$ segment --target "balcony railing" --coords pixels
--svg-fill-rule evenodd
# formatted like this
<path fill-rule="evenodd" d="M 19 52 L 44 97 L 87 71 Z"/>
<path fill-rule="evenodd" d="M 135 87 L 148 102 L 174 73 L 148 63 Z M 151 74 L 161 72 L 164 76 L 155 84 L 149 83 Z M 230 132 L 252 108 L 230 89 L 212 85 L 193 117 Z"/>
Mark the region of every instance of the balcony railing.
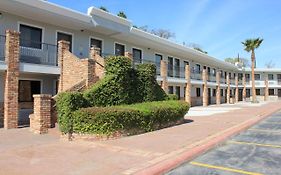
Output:
<path fill-rule="evenodd" d="M 50 65 L 56 66 L 57 64 L 57 46 L 55 45 L 43 43 L 40 43 L 21 39 L 20 53 L 20 62 L 37 64 Z"/>
<path fill-rule="evenodd" d="M 209 74 L 208 77 L 208 81 L 211 82 L 216 82 L 216 76 L 212 74 Z"/>
<path fill-rule="evenodd" d="M 5 47 L 6 37 L 4 35 L 0 35 L 0 61 L 4 61 L 5 59 Z"/>
<path fill-rule="evenodd" d="M 202 72 L 194 70 L 192 70 L 191 73 L 191 79 L 200 80 L 202 80 Z"/>

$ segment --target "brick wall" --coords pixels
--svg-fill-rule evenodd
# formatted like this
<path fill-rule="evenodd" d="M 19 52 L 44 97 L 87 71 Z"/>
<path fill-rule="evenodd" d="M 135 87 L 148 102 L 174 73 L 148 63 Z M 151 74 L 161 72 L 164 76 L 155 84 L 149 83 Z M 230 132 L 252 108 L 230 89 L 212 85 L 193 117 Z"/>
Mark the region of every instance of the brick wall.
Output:
<path fill-rule="evenodd" d="M 69 51 L 69 43 L 64 41 L 60 41 L 59 44 L 59 54 L 58 52 L 59 65 L 61 68 L 61 72 L 59 86 L 59 92 L 67 91 L 68 90 L 79 84 L 81 84 L 81 82 L 85 81 L 85 86 L 88 86 L 94 82 L 94 75 L 95 77 L 94 70 L 95 64 L 94 60 L 90 59 L 82 59 L 78 58 Z"/>

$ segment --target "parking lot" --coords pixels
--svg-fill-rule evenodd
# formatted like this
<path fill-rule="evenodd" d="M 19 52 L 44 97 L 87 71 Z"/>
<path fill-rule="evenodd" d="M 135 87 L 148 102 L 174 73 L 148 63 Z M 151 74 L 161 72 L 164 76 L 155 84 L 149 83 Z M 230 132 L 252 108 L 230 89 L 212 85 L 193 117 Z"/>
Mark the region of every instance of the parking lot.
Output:
<path fill-rule="evenodd" d="M 274 114 L 257 124 L 245 131 L 229 139 L 223 144 L 200 156 L 191 161 L 186 163 L 167 173 L 167 175 L 231 175 L 243 174 L 254 175 L 259 175 L 263 174 L 268 175 L 281 175 L 281 111 L 275 114 Z"/>

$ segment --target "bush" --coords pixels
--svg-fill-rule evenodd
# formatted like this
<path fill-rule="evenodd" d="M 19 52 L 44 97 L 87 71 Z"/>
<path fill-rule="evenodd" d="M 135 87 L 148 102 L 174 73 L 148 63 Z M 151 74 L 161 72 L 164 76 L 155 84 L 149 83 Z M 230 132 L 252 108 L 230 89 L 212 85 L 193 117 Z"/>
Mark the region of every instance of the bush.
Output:
<path fill-rule="evenodd" d="M 72 131 L 72 112 L 81 108 L 89 106 L 86 100 L 84 99 L 82 94 L 77 92 L 73 93 L 69 92 L 64 92 L 66 93 L 61 93 L 57 96 L 56 101 L 57 110 L 58 114 L 58 121 L 60 130 L 64 133 L 71 133 Z"/>
<path fill-rule="evenodd" d="M 169 100 L 179 100 L 178 96 L 175 94 L 168 94 L 166 99 Z"/>
<path fill-rule="evenodd" d="M 73 128 L 73 132 L 76 133 L 90 134 L 109 135 L 118 132 L 124 133 L 129 135 L 132 134 L 153 131 L 174 124 L 182 119 L 188 110 L 190 106 L 186 103 L 181 101 L 162 101 L 160 102 L 149 102 L 130 105 L 126 105 L 106 107 L 100 107 L 84 108 L 73 112 L 73 120 L 69 121 L 64 121 L 64 123 L 72 122 Z"/>

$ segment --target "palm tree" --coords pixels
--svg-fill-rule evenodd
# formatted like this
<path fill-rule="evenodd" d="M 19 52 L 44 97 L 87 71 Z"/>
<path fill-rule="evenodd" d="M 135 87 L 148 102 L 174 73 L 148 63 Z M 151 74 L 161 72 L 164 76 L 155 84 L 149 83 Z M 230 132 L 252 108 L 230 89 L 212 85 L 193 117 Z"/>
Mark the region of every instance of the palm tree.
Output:
<path fill-rule="evenodd" d="M 121 11 L 116 15 L 122 18 L 127 19 L 127 18 L 126 14 L 122 11 Z"/>
<path fill-rule="evenodd" d="M 255 74 L 254 70 L 256 66 L 255 52 L 255 48 L 256 49 L 260 46 L 263 41 L 263 39 L 257 38 L 253 39 L 247 39 L 243 42 L 242 43 L 244 46 L 244 50 L 248 52 L 251 52 L 251 67 L 252 83 L 252 100 L 253 102 L 257 102 L 256 99 L 255 81 Z"/>

